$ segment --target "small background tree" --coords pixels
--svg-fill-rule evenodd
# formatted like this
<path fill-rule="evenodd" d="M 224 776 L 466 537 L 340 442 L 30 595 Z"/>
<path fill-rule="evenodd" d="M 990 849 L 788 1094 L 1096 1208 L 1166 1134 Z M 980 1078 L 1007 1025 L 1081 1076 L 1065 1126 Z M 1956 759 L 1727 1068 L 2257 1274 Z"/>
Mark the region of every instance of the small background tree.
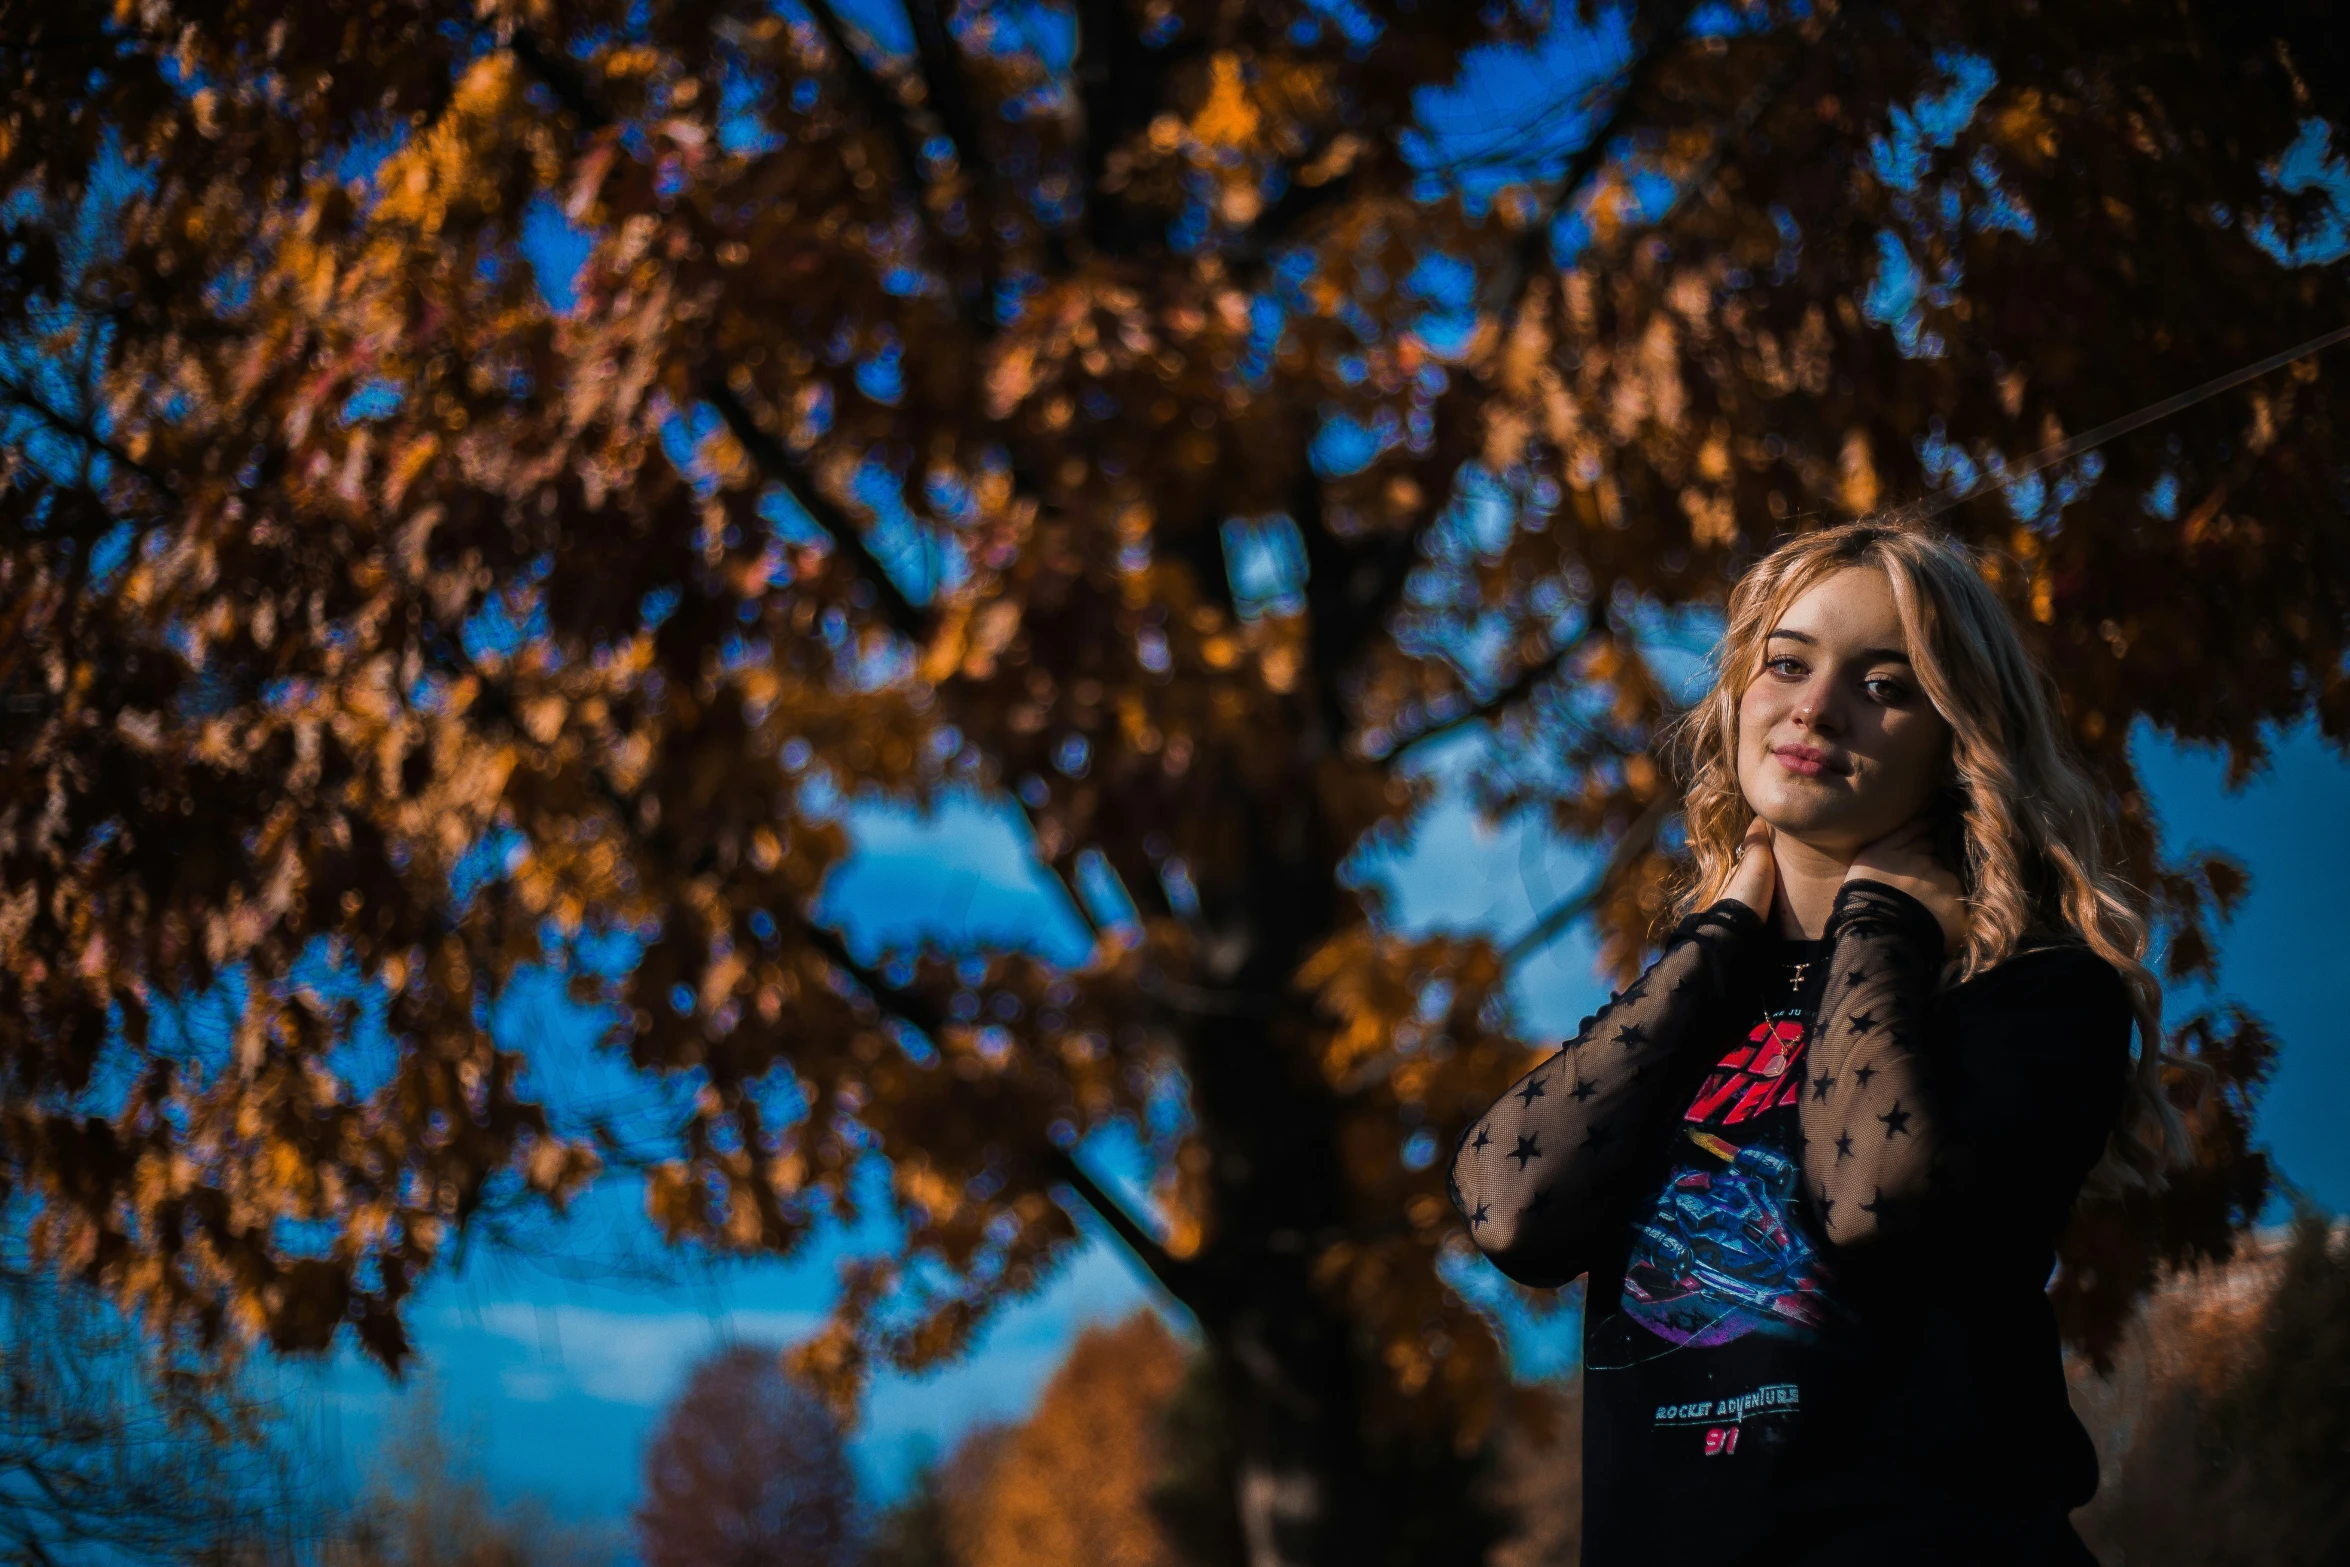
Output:
<path fill-rule="evenodd" d="M 265 1374 L 173 1360 L 99 1293 L 11 1255 L 0 1261 L 0 1561 L 31 1567 L 96 1558 L 130 1567 L 207 1563 L 220 1567 L 275 1567 L 318 1543 L 329 1477 L 287 1404 L 272 1394 Z"/>
<path fill-rule="evenodd" d="M 536 1497 L 502 1498 L 492 1492 L 470 1440 L 450 1434 L 437 1388 L 428 1380 L 406 1393 L 366 1465 L 357 1495 L 338 1499 L 331 1483 L 310 1491 L 310 1506 L 327 1524 L 317 1558 L 321 1567 L 608 1567 L 621 1553 L 617 1534 L 558 1518 Z"/>
<path fill-rule="evenodd" d="M 2113 1381 L 2076 1375 L 2076 1398 L 2105 1460 L 2105 1485 L 2078 1522 L 2107 1567 L 2176 1567 L 2219 1562 L 2305 1567 L 2350 1560 L 2350 1305 L 2350 1230 L 2306 1210 L 2287 1232 L 2266 1237 L 2232 1262 L 2179 1279 L 2155 1296 L 2127 1339 Z"/>
<path fill-rule="evenodd" d="M 857 1556 L 859 1511 L 855 1476 L 849 1466 L 838 1421 L 820 1399 L 785 1372 L 776 1348 L 738 1343 L 721 1349 L 697 1364 L 654 1432 L 644 1458 L 644 1494 L 633 1518 L 639 1554 L 647 1567 L 849 1567 Z"/>
<path fill-rule="evenodd" d="M 1016 1567 L 1035 1562 L 1089 1562 L 1105 1567 L 1177 1567 L 1148 1502 L 1166 1460 L 1157 1420 L 1181 1378 L 1189 1356 L 1153 1313 L 1137 1313 L 1114 1328 L 1091 1327 L 1080 1334 L 1031 1413 L 995 1448 L 961 1567 Z"/>
<path fill-rule="evenodd" d="M 925 1463 L 917 1471 L 907 1494 L 881 1512 L 874 1525 L 866 1556 L 867 1567 L 967 1567 L 981 1528 L 991 1479 L 1015 1427 L 1009 1424 L 986 1422 L 967 1428 L 943 1460 Z"/>

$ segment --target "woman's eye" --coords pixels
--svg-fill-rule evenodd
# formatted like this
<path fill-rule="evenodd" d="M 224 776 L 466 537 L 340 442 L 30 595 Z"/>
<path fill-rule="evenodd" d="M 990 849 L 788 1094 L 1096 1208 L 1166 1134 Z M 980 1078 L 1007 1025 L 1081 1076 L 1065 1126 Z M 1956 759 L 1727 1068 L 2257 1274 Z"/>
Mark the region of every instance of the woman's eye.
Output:
<path fill-rule="evenodd" d="M 1870 678 L 1865 687 L 1881 701 L 1896 702 L 1905 699 L 1909 693 L 1905 685 L 1895 679 L 1880 676 Z"/>
<path fill-rule="evenodd" d="M 1800 677 L 1804 672 L 1800 661 L 1791 656 L 1782 655 L 1768 660 L 1764 667 L 1769 672 L 1785 676 Z"/>

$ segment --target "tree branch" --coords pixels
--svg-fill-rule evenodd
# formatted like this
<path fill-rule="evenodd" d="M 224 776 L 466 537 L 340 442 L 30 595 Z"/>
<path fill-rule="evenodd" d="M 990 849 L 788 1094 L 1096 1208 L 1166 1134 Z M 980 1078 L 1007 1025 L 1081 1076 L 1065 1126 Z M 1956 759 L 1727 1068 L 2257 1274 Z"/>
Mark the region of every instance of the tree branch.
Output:
<path fill-rule="evenodd" d="M 943 17 L 939 0 L 906 0 L 906 10 L 916 44 L 916 67 L 922 78 L 926 102 L 939 119 L 941 128 L 954 147 L 958 161 L 976 184 L 982 173 L 978 118 L 970 99 L 958 51 Z"/>
<path fill-rule="evenodd" d="M 1448 717 L 1429 724 L 1391 745 L 1386 754 L 1391 760 L 1432 738 L 1486 719 L 1523 700 L 1585 645 L 1591 628 L 1588 624 L 1538 663 L 1527 666 L 1509 684 L 1490 697 Z"/>
<path fill-rule="evenodd" d="M 1417 530 L 1378 534 L 1348 550 L 1321 527 L 1320 480 L 1308 466 L 1300 480 L 1313 499 L 1297 508 L 1309 566 L 1308 592 L 1314 619 L 1314 655 L 1333 734 L 1344 736 L 1349 722 L 1341 702 L 1341 672 L 1351 666 L 1369 640 L 1383 629 L 1419 559 Z M 1319 578 L 1328 583 L 1325 591 L 1316 594 L 1313 584 Z"/>
<path fill-rule="evenodd" d="M 1069 1187 L 1175 1299 L 1202 1316 L 1212 1303 L 1207 1292 L 1207 1274 L 1200 1264 L 1175 1257 L 1084 1169 L 1072 1152 L 1054 1145 L 1045 1156 L 1045 1164 L 1059 1182 Z M 889 984 L 850 954 L 844 941 L 834 932 L 803 919 L 804 940 L 851 975 L 887 1010 L 935 1038 L 948 1021 L 923 996 Z"/>
<path fill-rule="evenodd" d="M 614 124 L 613 117 L 595 96 L 583 76 L 568 58 L 549 52 L 528 28 L 514 27 L 505 41 L 507 49 L 545 85 L 561 106 L 573 116 L 582 129 L 594 133 Z"/>
<path fill-rule="evenodd" d="M 1372 159 L 1390 146 L 1385 139 L 1391 128 L 1383 119 L 1366 129 L 1351 127 L 1344 133 L 1363 143 L 1347 166 L 1310 185 L 1293 181 L 1238 239 L 1226 255 L 1237 266 L 1257 267 L 1292 235 L 1325 209 L 1339 202 L 1359 184 Z M 1631 104 L 1651 84 L 1656 66 L 1684 36 L 1696 5 L 1685 5 L 1671 26 L 1657 34 L 1632 66 L 1609 117 L 1577 153 L 1563 173 L 1553 205 L 1532 232 L 1542 232 L 1604 158 L 1606 146 L 1627 124 Z M 1330 152 L 1330 143 L 1300 162 L 1307 165 Z M 1529 276 L 1535 269 L 1529 265 L 1522 268 Z"/>
<path fill-rule="evenodd" d="M 1308 467 L 1300 483 L 1312 492 L 1301 499 L 1296 520 L 1306 534 L 1314 615 L 1314 654 L 1328 666 L 1325 678 L 1333 691 L 1341 669 L 1352 663 L 1400 600 L 1416 559 L 1417 530 L 1398 536 L 1381 554 L 1359 564 L 1333 540 L 1319 539 L 1319 482 Z M 1653 36 L 1630 67 L 1608 115 L 1567 164 L 1550 205 L 1520 236 L 1499 270 L 1495 313 L 1506 322 L 1519 314 L 1542 260 L 1552 222 L 1604 165 L 1611 147 L 1648 95 L 1664 62 L 1681 43 L 1697 3 L 1686 0 L 1669 25 Z M 1572 652 L 1573 642 L 1526 672 L 1494 700 L 1428 728 L 1390 750 L 1392 756 L 1408 745 L 1469 722 L 1524 695 Z M 1316 589 L 1313 580 L 1332 567 L 1347 574 L 1341 597 Z M 1447 407 L 1458 410 L 1471 377 L 1457 376 Z M 1346 182 L 1342 176 L 1324 183 L 1332 187 Z M 1337 616 L 1325 627 L 1326 612 Z M 1372 576 L 1359 581 L 1366 566 Z"/>
<path fill-rule="evenodd" d="M 906 0 L 906 10 L 916 44 L 915 67 L 921 77 L 926 102 L 955 152 L 956 162 L 979 213 L 966 229 L 977 254 L 976 298 L 966 300 L 966 320 L 980 336 L 992 336 L 998 323 L 995 312 L 1000 272 L 993 219 L 997 205 L 993 167 L 986 161 L 981 139 L 981 118 L 972 101 L 960 53 L 947 26 L 940 0 Z"/>
<path fill-rule="evenodd" d="M 803 916 L 799 920 L 804 941 L 866 989 L 878 1005 L 936 1040 L 949 1020 L 928 999 L 916 992 L 891 985 L 878 973 L 854 957 L 840 934 Z"/>
<path fill-rule="evenodd" d="M 1696 0 L 1685 0 L 1671 23 L 1652 37 L 1632 64 L 1608 115 L 1569 162 L 1555 188 L 1554 199 L 1520 235 L 1502 272 L 1503 283 L 1496 291 L 1504 302 L 1495 314 L 1507 319 L 1517 315 L 1533 278 L 1540 272 L 1554 222 L 1606 163 L 1611 144 L 1627 129 L 1665 64 L 1685 38 L 1697 6 Z"/>
<path fill-rule="evenodd" d="M 879 1007 L 936 1039 L 949 1020 L 926 996 L 891 984 L 852 954 L 843 936 L 795 909 L 790 914 L 807 945 L 862 986 Z M 467 655 L 460 638 L 452 642 L 451 655 L 459 668 L 476 681 L 476 699 L 485 718 L 519 731 L 521 722 L 504 688 Z M 584 775 L 586 781 L 619 823 L 626 824 L 637 817 L 633 802 L 618 791 L 600 768 L 588 768 Z"/>
<path fill-rule="evenodd" d="M 1278 999 L 1236 990 L 1212 990 L 1169 978 L 1146 966 L 1137 975 L 1137 986 L 1146 996 L 1187 1017 L 1238 1017 L 1269 1018 L 1280 1012 Z"/>
<path fill-rule="evenodd" d="M 1087 237 L 1096 250 L 1106 254 L 1123 253 L 1146 231 L 1146 225 L 1122 222 L 1106 195 L 1105 182 L 1111 152 L 1119 141 L 1147 122 L 1157 103 L 1154 53 L 1144 45 L 1134 21 L 1129 0 L 1078 0 L 1078 52 L 1074 67 L 1083 114 Z"/>
<path fill-rule="evenodd" d="M 920 150 L 921 138 L 908 106 L 867 63 L 852 43 L 832 0 L 807 0 L 808 9 L 842 68 L 866 116 L 880 126 L 890 143 L 899 169 L 902 194 L 917 216 L 942 263 L 954 248 L 932 218 Z M 960 166 L 976 190 L 985 173 L 979 154 L 976 124 L 964 94 L 954 46 L 933 0 L 909 0 L 908 13 L 916 39 L 916 69 L 922 79 L 926 101 L 956 152 Z M 974 223 L 970 229 L 980 260 L 980 300 L 964 299 L 966 323 L 983 334 L 993 329 L 994 253 L 987 223 Z"/>
<path fill-rule="evenodd" d="M 831 0 L 806 0 L 808 10 L 824 37 L 828 50 L 835 55 L 867 115 L 881 127 L 892 145 L 911 196 L 918 208 L 921 204 L 921 168 L 919 146 L 907 118 L 879 78 L 855 48 Z"/>
<path fill-rule="evenodd" d="M 174 487 L 157 472 L 105 438 L 85 421 L 76 421 L 61 413 L 20 382 L 12 379 L 0 379 L 0 395 L 55 434 L 77 441 L 138 476 L 165 498 L 175 504 L 180 500 Z"/>
<path fill-rule="evenodd" d="M 1069 1150 L 1054 1147 L 1047 1160 L 1062 1184 L 1066 1185 L 1108 1226 L 1169 1294 L 1196 1313 L 1204 1316 L 1209 1304 L 1205 1273 L 1199 1264 L 1175 1257 L 1090 1176 Z"/>
<path fill-rule="evenodd" d="M 722 372 L 711 373 L 701 391 L 768 478 L 786 490 L 809 516 L 828 531 L 871 589 L 886 621 L 899 633 L 919 639 L 928 618 L 905 595 L 871 551 L 851 516 L 807 481 L 778 439 L 760 427 Z M 505 45 L 587 129 L 601 129 L 614 121 L 569 62 L 551 53 L 526 29 L 514 28 Z M 881 91 L 860 58 L 847 44 L 838 21 L 824 0 L 812 0 L 811 9 L 850 73 L 874 95 Z M 898 131 L 901 151 L 911 159 L 903 124 L 894 116 L 885 116 Z M 913 176 L 917 166 L 908 161 L 906 170 Z"/>
<path fill-rule="evenodd" d="M 808 480 L 779 439 L 759 425 L 741 398 L 718 376 L 712 375 L 700 390 L 766 477 L 783 488 L 806 513 L 833 536 L 837 547 L 853 561 L 864 581 L 872 588 L 883 616 L 896 631 L 918 641 L 926 631 L 927 613 L 908 599 L 871 550 L 854 519 Z"/>
<path fill-rule="evenodd" d="M 1506 947 L 1501 955 L 1504 968 L 1512 968 L 1555 938 L 1598 904 L 1630 867 L 1651 845 L 1676 802 L 1670 790 L 1659 793 L 1619 838 L 1598 873 L 1580 890 L 1555 904 Z"/>
<path fill-rule="evenodd" d="M 1322 211 L 1338 203 L 1354 189 L 1372 152 L 1367 147 L 1346 168 L 1312 184 L 1290 183 L 1283 192 L 1234 243 L 1226 255 L 1228 262 L 1245 281 L 1254 281 L 1266 260 L 1291 236 Z"/>

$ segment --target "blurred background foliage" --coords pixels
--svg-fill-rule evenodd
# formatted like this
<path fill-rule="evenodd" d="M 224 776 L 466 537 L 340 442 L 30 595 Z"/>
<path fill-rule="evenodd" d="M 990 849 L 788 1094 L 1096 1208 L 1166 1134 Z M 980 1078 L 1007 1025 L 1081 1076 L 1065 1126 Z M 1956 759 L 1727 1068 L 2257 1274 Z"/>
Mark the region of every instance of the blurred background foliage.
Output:
<path fill-rule="evenodd" d="M 0 1357 L 10 1389 L 0 1487 L 0 1559 L 29 1564 L 102 1560 L 232 1567 L 598 1567 L 624 1560 L 734 1567 L 986 1567 L 1066 1560 L 1144 1567 L 1227 1567 L 1244 1559 L 1229 1492 L 1232 1451 L 1209 1356 L 1147 1311 L 1082 1333 L 1025 1418 L 974 1427 L 887 1502 L 863 1493 L 842 1461 L 842 1429 L 820 1396 L 785 1371 L 778 1345 L 730 1343 L 692 1368 L 644 1457 L 648 1483 L 630 1535 L 558 1516 L 530 1496 L 495 1497 L 467 1437 L 453 1435 L 436 1384 L 426 1382 L 349 1473 L 300 1413 L 299 1389 L 247 1368 L 188 1381 L 154 1365 L 151 1346 L 95 1295 L 14 1276 Z M 2181 1567 L 2218 1561 L 2321 1567 L 2350 1547 L 2350 1513 L 2337 1482 L 2350 1377 L 2350 1229 L 2306 1211 L 2295 1224 L 2265 1232 L 2228 1263 L 2186 1273 L 2160 1287 L 2117 1347 L 2110 1372 L 2072 1358 L 2073 1400 L 2103 1454 L 2102 1490 L 2076 1521 L 2106 1567 Z M 1543 1418 L 1508 1427 L 1464 1480 L 1491 1527 L 1488 1567 L 1532 1567 L 1575 1560 L 1580 1534 L 1580 1385 L 1571 1377 L 1535 1385 Z"/>
<path fill-rule="evenodd" d="M 1725 585 L 1779 532 L 1938 492 L 2039 645 L 2161 913 L 2165 972 L 2209 979 L 2241 868 L 2167 850 L 2128 753 L 2134 727 L 2224 746 L 2244 777 L 2279 724 L 2350 736 L 2345 481 L 2327 363 L 2307 360 L 2037 476 L 2004 477 L 2027 454 L 2343 321 L 2342 34 L 2321 4 L 1541 3 L 490 0 L 258 7 L 231 0 L 3 3 L 0 56 L 0 1166 L 38 1274 L 99 1287 L 176 1363 L 227 1369 L 247 1344 L 408 1360 L 410 1298 L 459 1241 L 575 1247 L 562 1215 L 583 1195 L 634 1191 L 675 1256 L 791 1255 L 828 1233 L 875 1234 L 791 1374 L 842 1409 L 876 1368 L 936 1365 L 1103 1225 L 1191 1319 L 1202 1361 L 1182 1371 L 1137 1342 L 1124 1393 L 1191 1411 L 1168 1491 L 1138 1459 L 1087 1498 L 1223 1497 L 1165 1535 L 989 1501 L 970 1550 L 1065 1529 L 1135 1556 L 1239 1539 L 1259 1561 L 1479 1560 L 1510 1538 L 1492 1489 L 1557 1401 L 1510 1379 L 1493 1314 L 1533 1308 L 1466 1264 L 1439 1156 L 1535 1049 L 1509 1003 L 1513 968 L 1577 921 L 1632 970 L 1676 872 L 1674 788 L 1652 738 L 1695 685 Z M 2168 1192 L 2082 1212 L 2054 1291 L 2071 1341 L 2106 1366 L 2165 1270 L 2227 1259 L 2270 1186 L 2249 1125 L 2275 1047 L 2253 1013 L 2221 1002 L 2178 1022 L 2197 1159 Z M 852 809 L 966 802 L 1008 814 L 1080 929 L 1073 943 L 927 924 L 902 942 L 853 943 L 824 901 Z M 1515 935 L 1402 933 L 1365 861 L 1409 837 L 1433 793 L 1425 758 L 1472 735 L 1471 795 L 1589 847 L 1590 882 Z M 922 1495 L 943 1520 L 1082 1438 L 1041 1432 L 948 1466 Z M 536 1005 L 585 1022 L 589 1049 L 517 1031 Z"/>

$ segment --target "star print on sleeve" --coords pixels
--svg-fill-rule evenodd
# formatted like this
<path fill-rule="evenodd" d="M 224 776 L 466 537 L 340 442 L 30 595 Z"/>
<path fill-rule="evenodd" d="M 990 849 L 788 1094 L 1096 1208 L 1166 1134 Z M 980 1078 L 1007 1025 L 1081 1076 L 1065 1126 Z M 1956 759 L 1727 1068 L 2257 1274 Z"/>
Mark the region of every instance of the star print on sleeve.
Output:
<path fill-rule="evenodd" d="M 1828 926 L 1831 977 L 1821 994 L 1811 1091 L 1802 1101 L 1803 1175 L 1833 1242 L 1851 1246 L 1913 1219 L 1939 1154 L 1935 1108 L 1926 1075 L 1927 1024 L 1937 1017 L 1933 995 L 1942 952 L 1940 927 L 1916 900 L 1888 886 L 1860 880 L 1842 888 Z"/>
<path fill-rule="evenodd" d="M 2126 971 L 2061 933 L 1958 980 L 1941 928 L 1923 903 L 1888 884 L 1858 878 L 1841 888 L 1824 933 L 1829 950 L 1804 1066 L 1810 1091 L 1800 1094 L 1799 1184 L 1827 1245 L 1856 1252 L 1905 1240 L 1929 1251 L 1978 1226 L 2052 1242 L 2122 1117 L 2129 1079 L 2142 1045 Z"/>
<path fill-rule="evenodd" d="M 1671 1132 L 1695 1085 L 1693 1040 L 1711 1047 L 1734 1022 L 1723 1013 L 1732 997 L 1743 995 L 1762 923 L 1740 904 L 1723 903 L 1682 920 L 1651 967 L 1583 1023 L 1574 1039 L 1508 1086 L 1458 1145 L 1452 1168 L 1458 1208 L 1476 1244 L 1507 1274 L 1526 1283 L 1556 1287 L 1587 1270 L 1597 1248 L 1645 1193 L 1645 1155 Z M 1565 1090 L 1550 1092 L 1557 1055 L 1567 1056 Z"/>

